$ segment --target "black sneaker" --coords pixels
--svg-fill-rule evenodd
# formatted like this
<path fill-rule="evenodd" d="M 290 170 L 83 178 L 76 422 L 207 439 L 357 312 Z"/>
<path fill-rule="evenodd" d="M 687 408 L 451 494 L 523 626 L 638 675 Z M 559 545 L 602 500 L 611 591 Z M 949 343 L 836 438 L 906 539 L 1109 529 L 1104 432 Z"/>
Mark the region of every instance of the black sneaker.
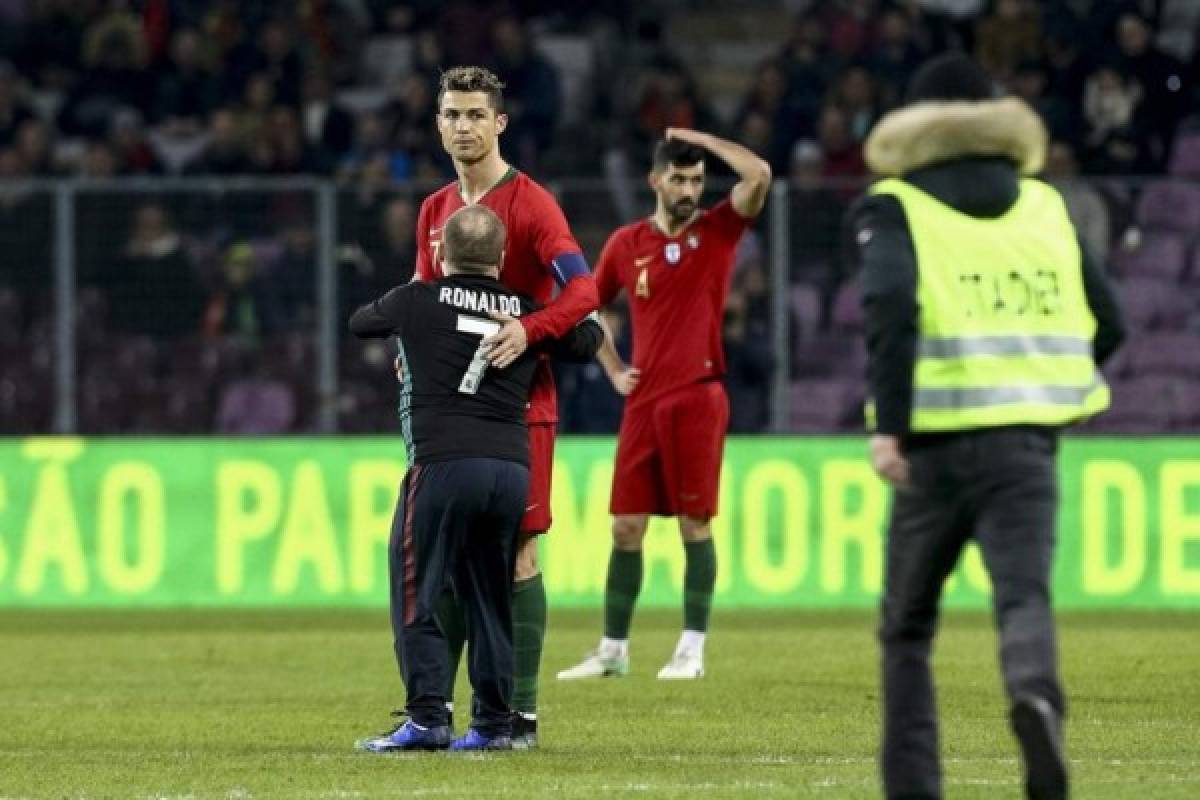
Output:
<path fill-rule="evenodd" d="M 537 738 L 537 719 L 524 716 L 519 712 L 512 712 L 512 747 L 516 750 L 529 750 L 536 749 L 538 745 Z"/>
<path fill-rule="evenodd" d="M 1038 696 L 1026 696 L 1014 700 L 1011 712 L 1012 726 L 1021 748 L 1026 774 L 1026 793 L 1029 800 L 1065 800 L 1068 795 L 1068 780 L 1066 763 L 1063 752 L 1060 718 L 1048 701 Z"/>

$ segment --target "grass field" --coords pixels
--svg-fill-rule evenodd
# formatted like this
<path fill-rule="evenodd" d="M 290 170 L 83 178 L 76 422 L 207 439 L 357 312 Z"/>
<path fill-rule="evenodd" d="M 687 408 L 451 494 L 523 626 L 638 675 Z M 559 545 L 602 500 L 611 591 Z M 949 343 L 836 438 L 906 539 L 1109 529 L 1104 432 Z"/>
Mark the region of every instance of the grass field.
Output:
<path fill-rule="evenodd" d="M 591 647 L 598 633 L 596 612 L 554 614 L 542 682 L 542 748 L 537 752 L 468 757 L 446 755 L 372 756 L 352 751 L 354 739 L 388 726 L 387 712 L 401 703 L 384 612 L 5 612 L 0 623 L 0 797 L 226 798 L 515 797 L 525 798 L 879 797 L 874 760 L 878 725 L 874 617 L 867 613 L 718 612 L 708 658 L 709 675 L 697 684 L 663 684 L 653 679 L 677 633 L 677 613 L 643 612 L 635 622 L 632 676 L 595 683 L 557 684 L 552 674 Z M 1076 798 L 1200 798 L 1200 614 L 1062 615 L 1064 674 L 1073 706 L 1068 735 Z M 974 614 L 947 617 L 937 655 L 947 798 L 1019 798 L 1015 746 L 1007 734 L 988 617 Z"/>

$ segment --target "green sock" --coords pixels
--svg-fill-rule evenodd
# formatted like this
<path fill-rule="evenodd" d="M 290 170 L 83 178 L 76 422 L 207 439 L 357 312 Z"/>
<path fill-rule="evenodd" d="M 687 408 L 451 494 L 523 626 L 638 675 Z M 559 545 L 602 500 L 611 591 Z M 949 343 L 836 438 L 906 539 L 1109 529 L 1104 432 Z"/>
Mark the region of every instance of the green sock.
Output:
<path fill-rule="evenodd" d="M 611 553 L 607 576 L 605 595 L 605 626 L 604 636 L 611 639 L 628 639 L 633 614 L 643 577 L 643 559 L 641 551 L 625 551 L 614 548 Z"/>
<path fill-rule="evenodd" d="M 712 538 L 701 541 L 685 542 L 684 615 L 684 630 L 703 632 L 707 630 L 716 575 L 716 551 Z"/>
<path fill-rule="evenodd" d="M 442 596 L 436 614 L 446 638 L 449 655 L 449 665 L 448 684 L 445 695 L 447 702 L 453 702 L 456 680 L 466 637 L 465 617 L 462 609 L 453 592 L 448 590 Z"/>
<path fill-rule="evenodd" d="M 516 711 L 533 715 L 537 708 L 538 678 L 546 628 L 547 604 L 545 588 L 541 573 L 531 578 L 514 583 L 512 608 L 514 656 L 515 660 L 514 689 L 512 704 Z"/>

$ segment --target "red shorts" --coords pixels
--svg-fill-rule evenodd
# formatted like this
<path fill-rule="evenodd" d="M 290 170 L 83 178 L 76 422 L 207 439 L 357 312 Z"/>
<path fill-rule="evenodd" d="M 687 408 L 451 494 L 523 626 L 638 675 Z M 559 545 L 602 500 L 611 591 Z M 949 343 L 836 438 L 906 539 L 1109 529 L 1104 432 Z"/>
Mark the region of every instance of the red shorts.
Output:
<path fill-rule="evenodd" d="M 532 423 L 528 425 L 530 444 L 530 482 L 525 514 L 522 520 L 520 530 L 524 533 L 542 533 L 549 529 L 552 521 L 551 510 L 551 485 L 556 427 L 553 423 L 545 424 Z"/>
<path fill-rule="evenodd" d="M 709 381 L 681 388 L 645 405 L 626 408 L 620 427 L 610 509 L 613 514 L 647 514 L 707 519 L 716 515 L 723 447 L 729 418 L 729 404 L 723 387 L 718 381 Z"/>

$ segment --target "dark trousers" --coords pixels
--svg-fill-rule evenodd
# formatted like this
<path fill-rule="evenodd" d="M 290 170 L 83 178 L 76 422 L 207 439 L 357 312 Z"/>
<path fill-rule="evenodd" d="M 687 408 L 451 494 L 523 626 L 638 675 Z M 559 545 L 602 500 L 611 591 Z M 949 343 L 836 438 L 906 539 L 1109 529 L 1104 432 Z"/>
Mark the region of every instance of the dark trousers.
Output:
<path fill-rule="evenodd" d="M 907 450 L 912 470 L 912 487 L 895 492 L 886 548 L 886 567 L 881 629 L 884 711 L 882 770 L 887 798 L 942 798 L 936 712 L 930 658 L 942 587 L 970 537 L 976 539 L 992 583 L 995 620 L 999 633 L 1001 666 L 1008 697 L 1035 695 L 1045 698 L 1062 715 L 1065 703 L 1057 674 L 1057 657 L 1049 587 L 1054 545 L 1057 490 L 1055 467 L 1056 438 L 1046 433 L 1017 428 L 963 433 Z"/>
<path fill-rule="evenodd" d="M 509 734 L 514 665 L 511 600 L 516 538 L 525 507 L 528 485 L 528 468 L 512 462 L 481 457 L 411 466 L 402 484 L 389 546 L 391 615 L 397 661 L 407 689 L 407 711 L 415 723 L 428 727 L 446 724 L 445 694 L 449 668 L 446 638 L 436 616 L 439 599 L 448 587 L 452 588 L 464 610 L 469 643 L 468 670 L 474 693 L 472 725 L 488 736 Z"/>

